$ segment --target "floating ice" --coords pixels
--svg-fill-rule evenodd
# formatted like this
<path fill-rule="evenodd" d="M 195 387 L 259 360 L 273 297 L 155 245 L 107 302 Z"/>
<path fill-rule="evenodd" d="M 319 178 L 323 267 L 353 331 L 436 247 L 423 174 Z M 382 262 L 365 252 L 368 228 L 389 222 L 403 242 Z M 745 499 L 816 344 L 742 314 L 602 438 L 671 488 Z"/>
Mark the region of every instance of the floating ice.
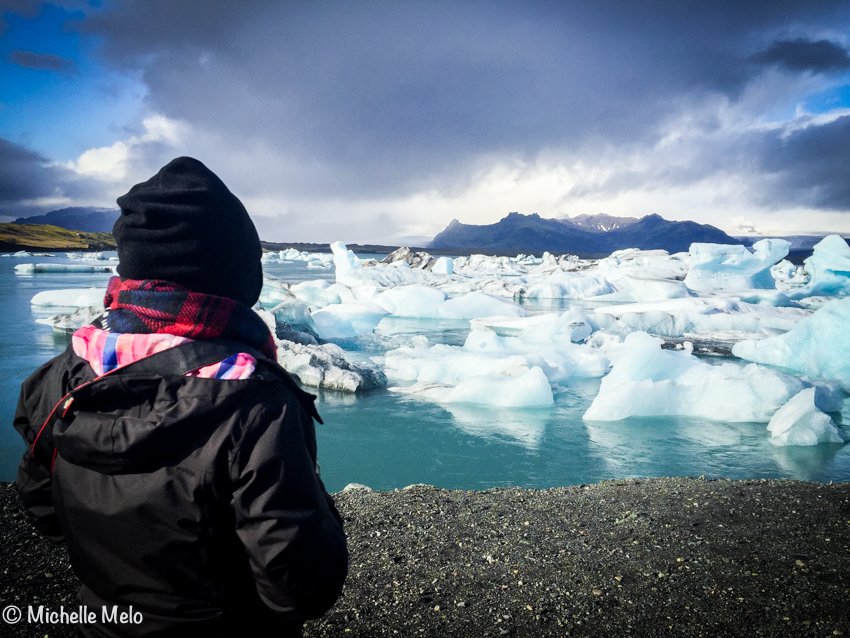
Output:
<path fill-rule="evenodd" d="M 585 325 L 579 321 L 572 321 L 569 312 L 561 316 L 552 314 L 541 318 L 476 320 L 476 328 L 471 331 L 462 347 L 443 344 L 429 345 L 423 337 L 415 338 L 411 345 L 389 350 L 384 357 L 384 364 L 388 377 L 395 382 L 412 384 L 397 390 L 415 394 L 430 400 L 447 403 L 460 402 L 494 406 L 530 407 L 550 405 L 552 400 L 552 384 L 567 384 L 574 378 L 602 376 L 608 368 L 608 360 L 601 352 L 588 346 L 572 343 L 573 331 Z M 524 393 L 518 394 L 509 389 L 521 379 Z"/>
<path fill-rule="evenodd" d="M 331 304 L 312 312 L 311 317 L 320 338 L 325 339 L 344 339 L 371 332 L 375 328 L 382 318 L 389 313 L 375 303 L 351 303 Z"/>
<path fill-rule="evenodd" d="M 469 404 L 516 408 L 523 407 L 547 407 L 554 403 L 551 387 L 545 373 L 538 367 L 517 366 L 504 369 L 497 374 L 479 374 L 462 379 L 452 387 L 440 385 L 419 384 L 402 388 L 398 387 L 390 388 L 398 391 L 412 393 L 434 402 L 453 404 Z"/>
<path fill-rule="evenodd" d="M 314 345 L 297 343 L 285 340 L 278 341 L 278 361 L 289 372 L 298 378 L 302 384 L 313 387 L 350 393 L 383 387 L 387 384 L 384 373 L 368 362 L 354 362 L 348 359 L 342 348 L 333 344 Z"/>
<path fill-rule="evenodd" d="M 375 302 L 390 314 L 396 317 L 458 319 L 468 319 L 489 316 L 509 316 L 518 317 L 527 315 L 526 311 L 515 303 L 505 301 L 481 292 L 471 292 L 458 297 L 447 299 L 445 293 L 437 289 L 421 285 L 409 285 L 394 288 L 381 293 L 375 298 Z"/>
<path fill-rule="evenodd" d="M 380 263 L 385 264 L 402 261 L 412 268 L 416 269 L 431 270 L 434 266 L 436 262 L 435 258 L 427 252 L 421 251 L 413 251 L 407 247 L 400 247 L 382 259 Z"/>
<path fill-rule="evenodd" d="M 850 297 L 831 301 L 803 320 L 787 333 L 758 341 L 746 340 L 734 345 L 732 351 L 734 355 L 745 360 L 777 366 L 798 372 L 811 378 L 831 380 L 839 383 L 850 392 Z"/>
<path fill-rule="evenodd" d="M 790 330 L 809 314 L 805 309 L 746 303 L 733 298 L 713 297 L 706 298 L 691 297 L 648 303 L 623 304 L 595 307 L 596 316 L 609 315 L 617 319 L 616 323 L 605 326 L 608 330 L 624 335 L 637 330 L 664 337 L 682 337 L 690 335 L 737 335 L 736 341 L 755 335 L 767 336 Z"/>
<path fill-rule="evenodd" d="M 436 261 L 430 270 L 435 274 L 452 275 L 454 271 L 454 263 L 451 257 L 441 256 Z"/>
<path fill-rule="evenodd" d="M 531 299 L 586 299 L 615 292 L 615 287 L 603 276 L 599 274 L 557 273 L 537 280 L 529 276 L 530 282 L 519 288 L 515 294 L 520 297 Z"/>
<path fill-rule="evenodd" d="M 16 274 L 26 275 L 40 273 L 110 273 L 114 272 L 114 266 L 101 265 L 79 264 L 43 263 L 31 264 L 19 264 L 15 266 L 15 270 Z"/>
<path fill-rule="evenodd" d="M 764 239 L 753 244 L 753 253 L 742 245 L 730 245 L 699 243 L 691 244 L 690 251 L 691 266 L 684 281 L 691 290 L 707 293 L 721 291 L 727 292 L 754 289 L 770 289 L 776 287 L 771 268 L 788 254 L 791 243 L 783 239 Z"/>
<path fill-rule="evenodd" d="M 88 306 L 80 307 L 69 313 L 62 313 L 46 317 L 37 318 L 36 323 L 50 326 L 55 332 L 62 333 L 71 333 L 84 326 L 90 324 L 103 313 L 104 309 L 102 304 L 98 306 Z"/>
<path fill-rule="evenodd" d="M 290 291 L 299 299 L 313 306 L 322 307 L 332 304 L 337 304 L 346 302 L 356 302 L 358 299 L 352 289 L 345 285 L 337 283 L 332 284 L 324 280 L 309 280 L 291 286 Z"/>
<path fill-rule="evenodd" d="M 584 415 L 584 419 L 608 421 L 644 416 L 686 416 L 715 421 L 740 422 L 767 422 L 780 406 L 802 389 L 803 383 L 799 379 L 753 364 L 742 367 L 731 363 L 712 365 L 695 358 L 689 350 L 679 351 L 662 350 L 660 340 L 641 331 L 628 335 L 620 348 L 613 352 L 613 369 L 602 381 L 599 392 Z"/>
<path fill-rule="evenodd" d="M 72 289 L 50 290 L 40 292 L 33 296 L 31 300 L 31 305 L 42 307 L 52 307 L 77 308 L 95 306 L 99 306 L 102 312 L 105 293 L 105 289 L 92 287 L 83 289 Z"/>
<path fill-rule="evenodd" d="M 340 347 L 334 344 L 316 344 L 309 333 L 299 333 L 288 326 L 279 323 L 274 313 L 266 310 L 260 310 L 256 312 L 274 334 L 285 333 L 292 335 L 294 340 L 276 338 L 277 352 L 277 359 L 281 366 L 299 379 L 302 384 L 313 387 L 349 393 L 378 388 L 386 386 L 386 375 L 369 361 L 356 361 Z"/>
<path fill-rule="evenodd" d="M 353 272 L 360 269 L 361 265 L 359 258 L 355 255 L 353 251 L 347 249 L 344 243 L 338 241 L 330 244 L 333 255 L 333 259 L 336 270 L 337 281 L 343 280 Z"/>
<path fill-rule="evenodd" d="M 599 327 L 590 316 L 577 308 L 573 308 L 561 314 L 551 313 L 516 318 L 490 317 L 471 320 L 470 324 L 473 330 L 489 329 L 500 336 L 518 337 L 523 343 L 540 343 L 550 341 L 558 336 L 565 336 L 572 342 L 582 342 Z"/>
<path fill-rule="evenodd" d="M 383 292 L 376 297 L 375 302 L 391 315 L 402 317 L 433 317 L 438 316 L 433 309 L 446 301 L 446 293 L 431 287 L 422 285 L 409 285 L 395 288 Z"/>
<path fill-rule="evenodd" d="M 816 244 L 812 255 L 804 261 L 804 267 L 810 278 L 809 284 L 798 295 L 845 295 L 850 293 L 850 247 L 840 235 L 829 235 Z"/>
<path fill-rule="evenodd" d="M 298 261 L 307 262 L 307 268 L 329 268 L 333 266 L 333 255 L 329 253 L 312 253 L 298 250 L 293 248 L 283 250 L 264 252 L 261 258 L 263 263 L 286 263 Z"/>
<path fill-rule="evenodd" d="M 775 413 L 768 425 L 768 430 L 771 434 L 770 443 L 781 446 L 810 446 L 822 443 L 844 443 L 842 436 L 830 417 L 818 408 L 816 398 L 816 388 L 812 387 L 802 390 L 792 398 Z"/>
<path fill-rule="evenodd" d="M 654 279 L 682 280 L 688 272 L 689 256 L 685 253 L 678 253 L 671 255 L 665 250 L 649 250 L 625 249 L 616 251 L 609 256 L 598 261 L 595 267 L 613 283 L 623 276 L 644 277 Z"/>

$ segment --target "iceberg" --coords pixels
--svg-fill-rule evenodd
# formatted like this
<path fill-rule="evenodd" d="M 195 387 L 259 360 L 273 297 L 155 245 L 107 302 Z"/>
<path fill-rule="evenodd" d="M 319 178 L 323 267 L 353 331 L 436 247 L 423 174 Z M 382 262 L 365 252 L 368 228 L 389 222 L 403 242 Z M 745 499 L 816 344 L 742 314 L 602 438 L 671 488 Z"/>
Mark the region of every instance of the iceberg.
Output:
<path fill-rule="evenodd" d="M 393 316 L 411 318 L 458 319 L 467 319 L 490 316 L 506 316 L 519 317 L 524 316 L 528 313 L 515 303 L 502 300 L 482 292 L 469 292 L 458 297 L 448 298 L 444 292 L 435 288 L 418 284 L 397 287 L 384 291 L 375 297 L 375 303 Z"/>
<path fill-rule="evenodd" d="M 560 273 L 541 278 L 528 277 L 529 283 L 518 286 L 514 295 L 520 298 L 535 299 L 587 299 L 615 292 L 616 288 L 601 274 Z"/>
<path fill-rule="evenodd" d="M 734 345 L 732 353 L 741 359 L 784 368 L 814 379 L 823 379 L 837 382 L 846 390 L 850 390 L 850 297 L 833 300 L 802 320 L 786 333 L 761 340 L 744 340 Z"/>
<path fill-rule="evenodd" d="M 576 316 L 568 311 L 560 316 L 553 313 L 542 317 L 478 319 L 462 346 L 431 344 L 423 337 L 414 337 L 411 344 L 387 351 L 383 359 L 387 376 L 396 384 L 410 384 L 392 389 L 442 403 L 456 402 L 505 407 L 544 407 L 553 403 L 553 384 L 569 384 L 573 378 L 598 378 L 606 372 L 609 366 L 608 358 L 596 348 L 572 342 L 575 330 L 587 329 L 585 324 L 574 320 Z"/>
<path fill-rule="evenodd" d="M 813 254 L 804 261 L 804 268 L 810 279 L 807 286 L 797 294 L 797 296 L 832 295 L 845 295 L 850 293 L 850 247 L 840 235 L 829 235 L 814 246 Z"/>
<path fill-rule="evenodd" d="M 330 244 L 333 256 L 333 260 L 336 270 L 337 281 L 344 279 L 352 273 L 360 269 L 361 265 L 359 258 L 355 255 L 353 251 L 347 249 L 343 242 L 338 241 Z"/>
<path fill-rule="evenodd" d="M 379 388 L 386 386 L 386 376 L 371 363 L 361 363 L 350 361 L 342 349 L 334 344 L 303 344 L 285 340 L 277 340 L 277 358 L 283 368 L 296 377 L 303 385 L 329 390 L 351 393 Z"/>
<path fill-rule="evenodd" d="M 311 313 L 311 318 L 319 337 L 324 340 L 333 339 L 345 339 L 372 332 L 382 318 L 389 313 L 375 303 L 348 303 L 330 304 Z"/>
<path fill-rule="evenodd" d="M 732 336 L 734 342 L 752 336 L 770 336 L 790 330 L 811 313 L 801 308 L 746 303 L 735 298 L 715 297 L 689 297 L 664 301 L 600 306 L 594 309 L 596 316 L 609 315 L 617 319 L 615 323 L 607 325 L 606 329 L 624 335 L 637 330 L 665 337 L 681 337 L 693 335 L 711 336 L 720 334 Z"/>
<path fill-rule="evenodd" d="M 411 386 L 389 388 L 392 390 L 415 394 L 425 399 L 440 403 L 484 405 L 494 407 L 522 408 L 551 406 L 554 402 L 551 386 L 544 372 L 538 367 L 519 365 L 501 370 L 499 374 L 478 374 L 462 379 L 452 387 L 433 384 L 419 384 Z"/>
<path fill-rule="evenodd" d="M 441 256 L 434 263 L 431 270 L 434 273 L 448 276 L 454 274 L 454 263 L 451 257 Z"/>
<path fill-rule="evenodd" d="M 28 263 L 15 265 L 15 270 L 16 274 L 25 275 L 41 273 L 113 273 L 115 267 L 104 265 L 80 264 L 44 263 Z"/>
<path fill-rule="evenodd" d="M 844 444 L 844 439 L 830 417 L 817 407 L 816 388 L 805 388 L 793 397 L 774 414 L 768 425 L 768 430 L 771 434 L 770 441 L 773 445 L 784 446 L 810 446 L 822 443 L 833 443 Z"/>
<path fill-rule="evenodd" d="M 661 340 L 643 332 L 635 332 L 628 335 L 621 346 L 612 350 L 613 368 L 602 381 L 598 394 L 584 415 L 587 420 L 613 421 L 631 417 L 660 416 L 687 416 L 713 421 L 740 422 L 767 422 L 779 408 L 803 388 L 803 382 L 796 378 L 755 364 L 741 366 L 731 363 L 713 365 L 696 358 L 688 349 L 677 351 L 661 349 Z"/>
<path fill-rule="evenodd" d="M 771 270 L 773 266 L 787 256 L 790 248 L 790 242 L 783 239 L 764 239 L 753 244 L 753 253 L 742 245 L 733 245 L 694 243 L 690 248 L 690 268 L 684 280 L 689 289 L 702 293 L 729 292 L 753 289 L 775 289 L 775 282 Z"/>
<path fill-rule="evenodd" d="M 41 307 L 56 307 L 69 308 L 98 307 L 102 313 L 105 293 L 105 288 L 93 288 L 49 290 L 40 292 L 33 296 L 31 300 L 31 305 Z"/>

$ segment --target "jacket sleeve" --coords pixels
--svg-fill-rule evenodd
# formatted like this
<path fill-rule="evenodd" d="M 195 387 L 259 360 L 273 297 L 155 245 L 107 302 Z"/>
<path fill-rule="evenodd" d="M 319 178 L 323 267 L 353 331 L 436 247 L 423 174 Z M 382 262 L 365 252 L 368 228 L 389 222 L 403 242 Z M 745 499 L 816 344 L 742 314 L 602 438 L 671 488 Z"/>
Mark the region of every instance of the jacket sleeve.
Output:
<path fill-rule="evenodd" d="M 332 606 L 340 594 L 348 569 L 348 551 L 341 520 L 317 473 L 308 442 L 313 426 L 312 420 L 294 398 L 282 399 L 279 393 L 260 400 L 235 450 L 231 463 L 232 494 L 237 533 L 246 550 L 260 597 L 268 607 L 295 620 L 318 617 Z"/>
<path fill-rule="evenodd" d="M 38 440 L 38 444 L 34 449 L 33 444 L 44 421 L 64 392 L 61 381 L 55 378 L 53 360 L 38 369 L 22 383 L 13 425 L 23 438 L 26 448 L 18 469 L 16 485 L 23 504 L 38 532 L 52 541 L 63 541 L 63 534 L 55 512 L 52 497 L 52 433 L 46 430 Z"/>

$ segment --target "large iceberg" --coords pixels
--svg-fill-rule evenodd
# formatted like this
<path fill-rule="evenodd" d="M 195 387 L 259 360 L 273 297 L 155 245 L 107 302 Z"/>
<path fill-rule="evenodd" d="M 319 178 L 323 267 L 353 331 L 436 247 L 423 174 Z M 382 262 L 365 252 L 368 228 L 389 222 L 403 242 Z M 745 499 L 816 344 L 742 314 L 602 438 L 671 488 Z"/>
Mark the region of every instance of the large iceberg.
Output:
<path fill-rule="evenodd" d="M 764 239 L 753 244 L 753 253 L 742 245 L 730 245 L 699 243 L 692 244 L 690 248 L 690 268 L 684 281 L 688 288 L 701 293 L 722 292 L 731 292 L 752 289 L 770 289 L 775 287 L 775 281 L 771 272 L 771 267 L 788 255 L 791 243 L 783 239 Z"/>
<path fill-rule="evenodd" d="M 620 347 L 612 352 L 613 369 L 602 381 L 598 394 L 584 415 L 587 420 L 613 421 L 631 417 L 658 416 L 685 416 L 714 421 L 739 422 L 767 422 L 779 408 L 804 387 L 802 381 L 786 374 L 753 364 L 742 366 L 731 363 L 713 365 L 700 360 L 687 350 L 675 351 L 661 349 L 661 340 L 642 332 L 635 332 L 628 335 Z"/>
<path fill-rule="evenodd" d="M 850 392 L 850 296 L 832 301 L 798 323 L 786 333 L 761 340 L 744 340 L 734 345 L 732 351 L 735 356 L 750 361 L 782 367 L 815 379 L 823 379 L 837 382 Z"/>
<path fill-rule="evenodd" d="M 840 235 L 829 235 L 814 246 L 813 254 L 804 261 L 804 267 L 810 278 L 807 286 L 799 292 L 796 296 L 831 295 L 845 295 L 850 293 L 850 247 Z"/>
<path fill-rule="evenodd" d="M 821 411 L 817 405 L 816 394 L 816 388 L 805 388 L 792 398 L 775 413 L 768 424 L 768 430 L 771 435 L 770 442 L 776 445 L 785 446 L 810 446 L 822 443 L 844 443 L 842 436 L 829 415 Z"/>

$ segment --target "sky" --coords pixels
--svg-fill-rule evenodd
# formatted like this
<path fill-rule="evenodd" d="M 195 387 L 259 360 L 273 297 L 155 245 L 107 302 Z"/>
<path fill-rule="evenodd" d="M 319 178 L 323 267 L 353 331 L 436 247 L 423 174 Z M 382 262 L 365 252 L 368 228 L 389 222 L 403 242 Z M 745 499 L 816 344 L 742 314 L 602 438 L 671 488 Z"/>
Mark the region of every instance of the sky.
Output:
<path fill-rule="evenodd" d="M 636 217 L 651 214 L 712 224 L 732 234 L 850 233 L 850 3 L 843 0 L 741 2 L 737 0 L 451 1 L 280 1 L 147 0 L 143 2 L 0 0 L 0 221 L 69 206 L 115 206 L 115 199 L 180 154 L 196 157 L 212 169 L 247 206 L 264 240 L 411 243 L 431 237 L 454 219 L 471 224 L 491 224 L 513 211 L 557 218 L 596 213 Z"/>

